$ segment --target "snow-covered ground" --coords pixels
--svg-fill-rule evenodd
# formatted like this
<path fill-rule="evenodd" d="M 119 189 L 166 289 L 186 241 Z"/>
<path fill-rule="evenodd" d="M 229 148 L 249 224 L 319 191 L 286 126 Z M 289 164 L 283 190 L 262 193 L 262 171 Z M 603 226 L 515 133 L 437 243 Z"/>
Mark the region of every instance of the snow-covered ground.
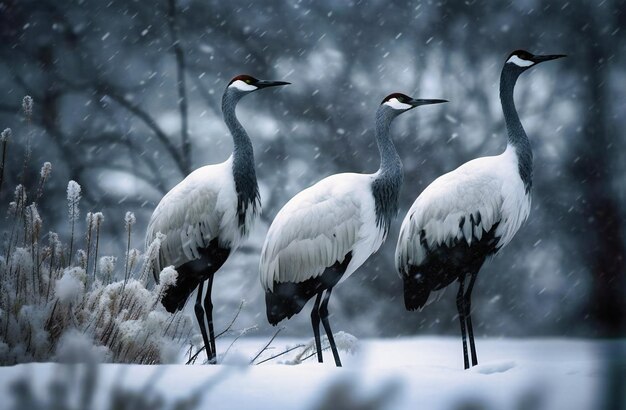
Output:
<path fill-rule="evenodd" d="M 102 365 L 98 369 L 98 390 L 95 408 L 109 408 L 106 403 L 112 386 L 120 385 L 128 389 L 140 389 L 149 384 L 154 388 L 144 393 L 173 400 L 188 396 L 194 392 L 203 392 L 199 409 L 362 409 L 597 409 L 608 371 L 605 351 L 610 346 L 626 350 L 626 341 L 612 342 L 560 339 L 477 339 L 480 365 L 468 371 L 463 370 L 460 338 L 417 337 L 413 338 L 365 340 L 359 342 L 358 351 L 352 355 L 342 352 L 344 368 L 335 368 L 329 351 L 325 352 L 326 363 L 320 365 L 312 358 L 299 365 L 285 365 L 285 361 L 294 357 L 297 351 L 270 362 L 254 366 L 246 365 L 266 343 L 268 339 L 253 338 L 237 340 L 226 356 L 223 364 L 215 366 L 185 365 L 151 366 Z M 46 363 L 0 368 L 0 394 L 3 398 L 0 408 L 14 408 L 16 379 L 27 378 L 35 393 L 41 397 L 48 393 L 50 381 L 62 377 L 66 366 Z M 278 338 L 257 361 L 282 351 L 287 347 L 308 341 Z M 218 350 L 223 351 L 228 347 L 229 341 L 218 338 Z"/>

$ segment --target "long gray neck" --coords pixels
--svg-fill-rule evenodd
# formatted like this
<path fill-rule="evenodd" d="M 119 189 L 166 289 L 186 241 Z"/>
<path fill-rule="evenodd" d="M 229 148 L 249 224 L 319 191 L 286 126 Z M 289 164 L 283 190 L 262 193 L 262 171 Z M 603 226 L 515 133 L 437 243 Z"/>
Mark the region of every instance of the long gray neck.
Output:
<path fill-rule="evenodd" d="M 247 234 L 248 227 L 245 226 L 246 212 L 249 206 L 252 206 L 255 214 L 260 201 L 255 169 L 253 148 L 250 139 L 245 130 L 237 118 L 235 111 L 237 103 L 244 94 L 234 90 L 227 89 L 222 100 L 222 109 L 225 122 L 232 136 L 234 145 L 233 154 L 233 175 L 238 198 L 238 222 L 243 234 Z"/>
<path fill-rule="evenodd" d="M 242 95 L 235 91 L 227 90 L 224 95 L 222 101 L 222 109 L 224 120 L 232 136 L 234 145 L 233 156 L 235 158 L 239 157 L 245 159 L 251 159 L 253 165 L 254 158 L 252 145 L 250 139 L 245 130 L 237 118 L 235 109 L 238 102 L 241 99 Z"/>
<path fill-rule="evenodd" d="M 520 177 L 524 184 L 527 193 L 531 190 L 532 184 L 533 155 L 530 143 L 521 123 L 514 102 L 514 90 L 515 84 L 520 73 L 518 68 L 513 67 L 507 63 L 503 69 L 501 74 L 500 87 L 500 97 L 508 135 L 508 146 L 514 149 L 518 160 L 518 166 Z"/>
<path fill-rule="evenodd" d="M 376 139 L 381 158 L 380 167 L 373 182 L 372 186 L 375 203 L 376 220 L 377 226 L 382 227 L 386 233 L 393 218 L 397 215 L 398 209 L 398 202 L 400 190 L 403 180 L 402 163 L 393 143 L 390 137 L 390 127 L 393 120 L 398 114 L 392 109 L 385 106 L 381 106 L 378 111 L 376 117 Z"/>

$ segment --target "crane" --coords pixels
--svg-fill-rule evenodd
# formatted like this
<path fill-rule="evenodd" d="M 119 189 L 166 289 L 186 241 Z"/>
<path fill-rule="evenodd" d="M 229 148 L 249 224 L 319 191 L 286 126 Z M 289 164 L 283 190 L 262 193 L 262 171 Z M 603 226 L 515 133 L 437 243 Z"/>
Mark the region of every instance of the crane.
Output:
<path fill-rule="evenodd" d="M 397 213 L 399 192 L 403 181 L 402 163 L 389 134 L 392 121 L 399 115 L 418 106 L 446 102 L 442 100 L 414 99 L 400 93 L 394 93 L 384 99 L 377 110 L 375 133 L 380 156 L 380 169 L 374 174 L 343 173 L 329 176 L 294 196 L 279 212 L 271 224 L 261 253 L 260 268 L 260 279 L 266 294 L 266 312 L 269 323 L 275 325 L 301 311 L 308 300 L 315 296 L 311 319 L 319 363 L 323 361 L 319 326 L 321 321 L 329 341 L 336 366 L 342 366 L 328 319 L 328 303 L 334 286 L 346 279 L 360 267 L 370 255 L 376 252 L 386 238 L 390 223 Z"/>
<path fill-rule="evenodd" d="M 457 281 L 459 285 L 456 300 L 461 329 L 465 369 L 469 368 L 467 345 L 468 337 L 471 351 L 472 367 L 478 363 L 471 319 L 471 296 L 477 275 L 485 260 L 509 243 L 529 214 L 531 201 L 532 169 L 533 156 L 529 140 L 519 119 L 514 103 L 514 87 L 519 76 L 525 71 L 539 63 L 563 57 L 563 55 L 535 55 L 523 50 L 516 50 L 509 55 L 503 66 L 500 79 L 500 96 L 508 137 L 506 150 L 500 155 L 474 159 L 439 177 L 426 188 L 415 201 L 403 221 L 397 244 L 395 261 L 397 270 L 403 280 L 405 306 L 407 310 L 422 309 L 427 303 L 431 292 L 442 289 Z"/>
<path fill-rule="evenodd" d="M 155 281 L 159 281 L 158 274 L 163 267 L 173 265 L 178 273 L 176 283 L 164 290 L 161 302 L 167 311 L 171 313 L 182 310 L 191 293 L 197 288 L 195 313 L 201 332 L 209 363 L 214 363 L 216 358 L 215 336 L 213 323 L 211 295 L 214 275 L 247 236 L 260 211 L 261 206 L 255 170 L 253 148 L 249 136 L 236 117 L 235 107 L 242 97 L 260 89 L 290 84 L 286 82 L 260 80 L 248 75 L 240 75 L 233 78 L 227 86 L 222 99 L 222 109 L 224 120 L 232 136 L 234 147 L 232 155 L 222 163 L 204 166 L 195 170 L 166 194 L 161 200 L 151 216 L 146 235 L 146 248 L 160 233 L 165 235 L 153 271 Z M 203 290 L 206 281 L 207 289 L 202 304 Z"/>

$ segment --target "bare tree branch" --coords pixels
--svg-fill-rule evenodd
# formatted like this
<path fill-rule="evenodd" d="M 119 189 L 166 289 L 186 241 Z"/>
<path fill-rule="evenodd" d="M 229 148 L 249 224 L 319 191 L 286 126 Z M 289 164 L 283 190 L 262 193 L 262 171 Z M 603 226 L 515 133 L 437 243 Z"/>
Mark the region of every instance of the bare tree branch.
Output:
<path fill-rule="evenodd" d="M 172 47 L 176 56 L 177 75 L 178 103 L 181 119 L 181 137 L 183 169 L 185 175 L 189 174 L 191 165 L 191 146 L 188 133 L 188 106 L 186 90 L 186 82 L 185 80 L 186 70 L 184 54 L 180 41 L 179 28 L 176 18 L 176 0 L 168 0 L 168 23 L 172 40 Z"/>
<path fill-rule="evenodd" d="M 164 146 L 174 161 L 181 174 L 186 175 L 186 166 L 183 159 L 177 149 L 172 143 L 169 138 L 157 123 L 155 119 L 138 105 L 130 101 L 116 91 L 110 86 L 101 84 L 97 86 L 98 92 L 108 96 L 137 117 L 144 122 L 145 125 L 152 130 L 155 135 Z"/>

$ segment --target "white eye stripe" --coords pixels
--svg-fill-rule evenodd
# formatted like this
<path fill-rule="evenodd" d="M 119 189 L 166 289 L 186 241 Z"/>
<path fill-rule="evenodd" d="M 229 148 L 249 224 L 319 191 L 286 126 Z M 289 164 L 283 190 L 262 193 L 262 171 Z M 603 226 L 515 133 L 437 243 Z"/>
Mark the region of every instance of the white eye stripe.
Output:
<path fill-rule="evenodd" d="M 507 63 L 512 63 L 518 66 L 523 67 L 527 67 L 532 65 L 536 63 L 533 62 L 528 60 L 521 59 L 516 55 L 512 55 L 507 61 Z"/>
<path fill-rule="evenodd" d="M 253 86 L 255 85 L 248 84 L 241 80 L 235 80 L 228 88 L 233 87 L 239 90 L 244 91 L 252 91 L 257 89 L 259 87 Z"/>
<path fill-rule="evenodd" d="M 399 110 L 403 110 L 408 109 L 412 107 L 411 105 L 400 102 L 397 98 L 393 98 L 384 103 L 384 104 L 394 109 Z"/>

